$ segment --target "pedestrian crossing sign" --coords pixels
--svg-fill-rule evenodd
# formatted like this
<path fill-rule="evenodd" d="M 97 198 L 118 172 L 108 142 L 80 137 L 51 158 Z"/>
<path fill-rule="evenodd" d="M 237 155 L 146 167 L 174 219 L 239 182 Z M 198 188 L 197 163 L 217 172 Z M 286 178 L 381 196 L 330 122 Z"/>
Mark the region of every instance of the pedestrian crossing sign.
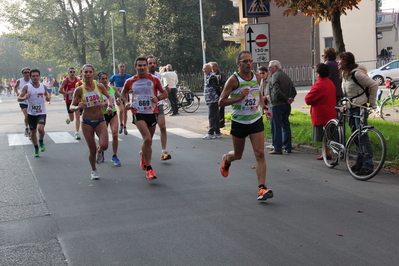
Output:
<path fill-rule="evenodd" d="M 243 17 L 247 18 L 250 17 L 263 17 L 270 16 L 270 3 L 269 5 L 270 0 L 243 0 L 242 4 L 243 6 Z"/>

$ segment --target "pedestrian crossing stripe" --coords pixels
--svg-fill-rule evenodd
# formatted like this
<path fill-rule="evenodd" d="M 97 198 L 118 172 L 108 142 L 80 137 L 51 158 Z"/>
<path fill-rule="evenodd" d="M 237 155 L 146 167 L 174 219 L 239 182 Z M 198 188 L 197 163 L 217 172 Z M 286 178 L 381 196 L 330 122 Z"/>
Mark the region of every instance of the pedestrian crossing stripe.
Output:
<path fill-rule="evenodd" d="M 44 140 L 45 144 L 49 137 L 54 143 L 58 144 L 75 143 L 79 143 L 80 141 L 74 138 L 73 134 L 66 132 L 46 132 Z M 8 134 L 8 140 L 9 146 L 32 145 L 31 140 L 23 134 Z M 203 135 L 184 129 L 180 128 L 168 128 L 166 133 L 170 134 L 169 133 L 190 139 L 195 139 L 202 138 Z M 140 139 L 142 138 L 140 133 L 138 129 L 129 129 L 128 132 L 128 136 L 130 135 L 136 137 Z M 153 140 L 160 140 L 160 136 L 158 133 L 153 135 Z M 112 134 L 108 132 L 108 136 L 110 143 L 112 140 Z M 123 141 L 122 137 L 117 139 L 121 142 Z M 95 137 L 98 140 L 97 134 Z"/>
<path fill-rule="evenodd" d="M 48 132 L 47 135 L 56 143 L 61 143 L 59 144 L 66 143 L 70 143 L 79 142 L 79 141 L 75 139 L 72 135 L 67 132 Z"/>
<path fill-rule="evenodd" d="M 252 4 L 249 9 L 249 13 L 259 13 L 268 12 L 268 11 L 265 5 L 262 1 L 263 0 L 254 0 Z"/>

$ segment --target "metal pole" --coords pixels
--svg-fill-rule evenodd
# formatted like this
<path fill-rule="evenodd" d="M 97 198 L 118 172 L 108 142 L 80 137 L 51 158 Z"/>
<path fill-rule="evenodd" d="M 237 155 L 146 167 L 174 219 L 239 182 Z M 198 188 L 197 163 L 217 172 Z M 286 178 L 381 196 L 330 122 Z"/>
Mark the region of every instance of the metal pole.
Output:
<path fill-rule="evenodd" d="M 204 35 L 203 20 L 202 4 L 202 0 L 199 0 L 200 10 L 200 16 L 201 30 L 201 34 L 202 50 L 203 60 L 203 64 L 206 64 L 205 49 L 204 45 L 205 43 Z"/>
<path fill-rule="evenodd" d="M 112 14 L 111 15 L 111 27 L 112 43 L 112 61 L 113 73 L 115 76 L 115 53 L 114 42 L 114 38 L 113 21 L 113 15 L 116 13 Z"/>
<path fill-rule="evenodd" d="M 315 43 L 315 17 L 312 17 L 311 22 L 311 55 L 312 73 L 312 84 L 316 83 L 315 82 L 315 48 L 316 50 Z"/>

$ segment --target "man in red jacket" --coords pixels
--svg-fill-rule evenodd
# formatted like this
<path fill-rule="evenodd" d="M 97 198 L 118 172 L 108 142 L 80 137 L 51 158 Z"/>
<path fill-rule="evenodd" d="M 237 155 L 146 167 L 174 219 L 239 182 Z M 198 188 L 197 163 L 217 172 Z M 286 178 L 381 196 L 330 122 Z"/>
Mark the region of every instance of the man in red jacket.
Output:
<path fill-rule="evenodd" d="M 336 112 L 334 107 L 336 106 L 336 89 L 334 84 L 329 78 L 329 69 L 328 65 L 322 64 L 318 64 L 316 68 L 316 74 L 317 80 L 308 93 L 305 97 L 305 103 L 311 106 L 310 112 L 312 121 L 313 129 L 313 141 L 317 142 L 321 142 L 323 137 L 323 128 L 326 123 L 330 120 L 336 117 Z M 321 160 L 323 159 L 322 155 L 317 156 L 317 160 Z"/>

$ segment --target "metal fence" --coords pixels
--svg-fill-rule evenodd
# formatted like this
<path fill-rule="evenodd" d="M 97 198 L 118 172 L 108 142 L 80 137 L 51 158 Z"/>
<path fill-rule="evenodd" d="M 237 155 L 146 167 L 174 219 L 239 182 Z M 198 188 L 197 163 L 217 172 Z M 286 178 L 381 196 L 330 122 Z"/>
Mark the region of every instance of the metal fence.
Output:
<path fill-rule="evenodd" d="M 311 65 L 303 65 L 299 66 L 286 66 L 281 69 L 290 77 L 294 84 L 294 86 L 311 86 L 313 77 L 314 71 Z M 204 74 L 201 72 L 184 72 L 178 73 L 179 81 L 179 85 L 190 88 L 193 91 L 202 92 L 204 87 Z M 391 58 L 380 58 L 376 60 L 358 61 L 357 63 L 364 65 L 368 71 L 378 68 L 388 63 L 395 59 Z M 236 70 L 226 70 L 228 71 L 223 71 L 227 77 L 231 76 Z"/>

